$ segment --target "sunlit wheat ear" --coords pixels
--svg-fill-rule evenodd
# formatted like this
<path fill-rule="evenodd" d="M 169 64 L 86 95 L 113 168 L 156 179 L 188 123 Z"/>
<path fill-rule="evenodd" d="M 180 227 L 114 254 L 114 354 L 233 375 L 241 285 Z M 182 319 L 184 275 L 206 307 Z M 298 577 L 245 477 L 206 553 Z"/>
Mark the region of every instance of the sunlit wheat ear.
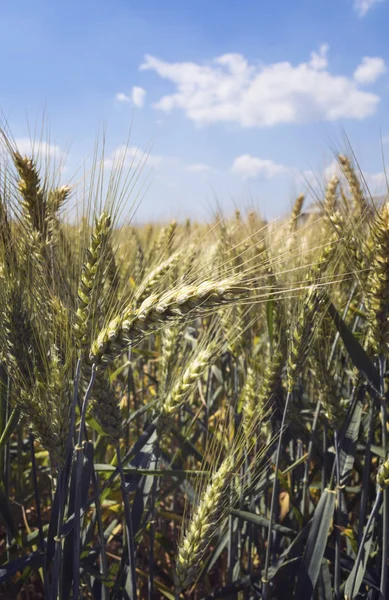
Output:
<path fill-rule="evenodd" d="M 136 285 L 140 285 L 141 282 L 144 276 L 145 266 L 145 257 L 143 249 L 141 243 L 137 240 L 135 263 L 133 272 L 132 277 Z"/>
<path fill-rule="evenodd" d="M 1 299 L 7 299 L 0 314 L 0 338 L 1 344 L 0 359 L 5 366 L 12 381 L 12 401 L 18 408 L 25 423 L 48 452 L 57 466 L 63 465 L 66 452 L 67 435 L 70 419 L 70 397 L 68 392 L 69 370 L 62 365 L 56 347 L 48 348 L 48 356 L 44 356 L 43 351 L 50 336 L 47 332 L 39 339 L 39 333 L 30 318 L 30 314 L 23 305 L 21 294 L 15 284 L 14 289 L 9 289 L 6 295 L 2 287 Z M 49 327 L 50 320 L 46 323 Z"/>
<path fill-rule="evenodd" d="M 295 324 L 291 331 L 288 350 L 287 373 L 287 386 L 288 392 L 292 392 L 299 374 L 306 360 L 311 348 L 313 337 L 318 320 L 319 312 L 325 305 L 326 295 L 325 291 L 319 289 L 312 285 L 307 293 Z"/>
<path fill-rule="evenodd" d="M 70 195 L 72 187 L 65 185 L 48 191 L 47 194 L 47 217 L 46 215 L 48 235 L 49 240 L 57 239 L 60 235 L 60 220 L 58 213 Z"/>
<path fill-rule="evenodd" d="M 273 335 L 273 347 L 267 356 L 263 373 L 255 378 L 255 386 L 253 390 L 254 394 L 248 394 L 248 403 L 243 404 L 243 417 L 242 424 L 248 441 L 249 437 L 249 432 L 253 423 L 260 421 L 269 404 L 274 400 L 277 394 L 282 387 L 282 376 L 285 368 L 287 357 L 287 335 L 284 311 L 281 300 L 274 300 L 273 319 L 274 328 Z M 243 394 L 246 386 L 243 387 L 242 394 Z M 251 434 L 257 435 L 255 431 Z M 246 382 L 249 383 L 249 377 Z"/>
<path fill-rule="evenodd" d="M 363 239 L 362 233 L 359 233 L 355 222 L 350 222 L 341 212 L 336 206 L 336 191 L 339 181 L 335 175 L 330 181 L 327 188 L 324 204 L 325 214 L 326 219 L 331 227 L 338 237 L 341 244 L 340 248 L 347 262 L 351 262 L 352 266 L 355 270 L 355 276 L 362 285 L 364 285 L 369 265 L 369 256 L 371 252 L 371 244 L 369 239 Z"/>
<path fill-rule="evenodd" d="M 10 274 L 12 271 L 13 265 L 15 265 L 17 259 L 15 249 L 15 241 L 12 233 L 11 222 L 9 215 L 9 208 L 6 203 L 0 195 L 0 265 L 4 265 Z"/>
<path fill-rule="evenodd" d="M 180 340 L 183 329 L 183 324 L 178 323 L 173 325 L 170 327 L 165 327 L 161 333 L 161 348 L 159 365 L 161 393 L 165 393 L 170 382 L 172 374 L 172 368 L 174 364 L 174 359 L 177 355 L 177 351 L 180 347 Z"/>
<path fill-rule="evenodd" d="M 247 456 L 245 452 L 247 448 L 246 436 L 242 428 L 239 428 L 228 446 L 226 455 L 220 460 L 220 447 L 215 446 L 210 448 L 211 456 L 211 462 L 220 466 L 215 466 L 205 489 L 199 491 L 198 498 L 194 509 L 182 534 L 177 551 L 175 577 L 176 597 L 182 592 L 189 589 L 200 577 L 206 554 L 209 547 L 239 498 L 243 497 L 246 490 L 246 483 L 237 474 Z M 261 474 L 265 465 L 264 458 L 270 446 L 264 446 L 255 451 L 250 463 L 246 465 L 246 472 L 251 471 L 253 484 Z M 254 441 L 254 433 L 259 429 L 260 421 L 255 418 L 247 432 L 250 439 Z M 253 449 L 253 444 L 248 448 L 249 452 Z"/>
<path fill-rule="evenodd" d="M 0 359 L 4 363 L 16 389 L 21 390 L 21 389 L 30 390 L 33 385 L 34 378 L 33 375 L 35 366 L 34 361 L 35 336 L 32 324 L 28 313 L 23 305 L 20 291 L 17 285 L 11 285 L 4 276 L 0 284 L 2 287 L 1 291 L 0 320 L 1 318 L 0 335 L 1 344 L 0 351 Z"/>
<path fill-rule="evenodd" d="M 220 306 L 233 303 L 246 294 L 248 290 L 241 285 L 238 278 L 233 277 L 218 281 L 205 281 L 198 285 L 182 286 L 160 295 L 150 295 L 139 308 L 134 309 L 131 305 L 105 327 L 91 346 L 90 359 L 98 368 L 102 368 L 122 353 L 129 343 L 136 344 L 146 336 L 159 329 L 169 321 L 180 322 L 189 316 L 193 318 L 197 316 L 206 314 Z"/>
<path fill-rule="evenodd" d="M 375 249 L 368 281 L 368 287 L 367 303 L 370 331 L 370 341 L 375 352 L 381 356 L 386 356 L 388 352 L 389 334 L 389 222 L 389 203 L 385 203 L 380 213 L 372 227 L 372 236 L 375 243 Z"/>
<path fill-rule="evenodd" d="M 104 433 L 115 446 L 118 443 L 122 432 L 122 416 L 120 408 L 120 398 L 117 391 L 109 383 L 106 372 L 102 371 L 97 371 L 95 381 L 92 393 L 91 405 L 93 409 L 94 416 L 100 425 Z"/>
<path fill-rule="evenodd" d="M 48 279 L 48 266 L 45 255 L 45 245 L 41 238 L 40 233 L 34 229 L 29 232 L 25 237 L 24 241 L 25 245 L 24 250 L 28 252 L 23 267 L 25 272 L 23 285 L 25 286 L 23 295 L 26 308 L 30 311 L 32 317 L 42 324 L 51 320 L 51 313 L 49 312 L 50 302 L 50 297 Z M 46 337 L 47 332 L 42 329 L 41 335 Z"/>
<path fill-rule="evenodd" d="M 38 170 L 32 159 L 27 157 L 22 157 L 18 152 L 14 152 L 13 157 L 14 163 L 18 173 L 19 177 L 18 187 L 22 198 L 21 202 L 26 220 L 32 228 L 38 230 L 45 238 L 46 229 L 47 205 Z"/>
<path fill-rule="evenodd" d="M 248 367 L 247 371 L 246 380 L 241 392 L 241 396 L 243 401 L 242 412 L 242 426 L 244 432 L 248 439 L 252 429 L 252 424 L 257 415 L 261 413 L 263 406 L 260 406 L 258 395 L 258 383 L 255 371 L 252 367 Z"/>
<path fill-rule="evenodd" d="M 151 294 L 163 279 L 178 263 L 182 255 L 181 252 L 177 252 L 169 257 L 153 269 L 144 277 L 134 295 L 134 304 L 139 305 Z"/>
<path fill-rule="evenodd" d="M 106 303 L 116 302 L 119 296 L 121 283 L 120 271 L 113 246 L 111 233 L 110 231 L 105 248 L 104 267 L 102 277 L 103 295 Z"/>
<path fill-rule="evenodd" d="M 177 226 L 177 222 L 174 220 L 166 227 L 161 228 L 159 234 L 154 243 L 149 250 L 148 259 L 149 264 L 156 260 L 158 262 L 160 262 L 169 256 L 171 252 L 174 237 L 176 232 Z"/>
<path fill-rule="evenodd" d="M 71 192 L 72 187 L 65 185 L 48 191 L 47 195 L 47 199 L 48 211 L 52 214 L 57 214 L 62 207 L 65 202 L 68 198 Z"/>
<path fill-rule="evenodd" d="M 58 468 L 62 468 L 65 464 L 71 415 L 71 397 L 69 385 L 70 377 L 70 372 L 67 365 L 62 365 L 58 355 L 57 349 L 53 347 L 48 365 L 46 377 L 37 384 L 34 399 L 33 409 L 29 421 L 37 437 L 48 451 Z"/>
<path fill-rule="evenodd" d="M 198 506 L 191 518 L 187 529 L 179 547 L 176 560 L 175 583 L 177 593 L 187 589 L 195 582 L 201 569 L 201 563 L 211 540 L 220 524 L 220 517 L 226 516 L 222 509 L 224 500 L 228 493 L 234 471 L 234 460 L 233 455 L 229 454 L 214 474 L 199 502 Z"/>
<path fill-rule="evenodd" d="M 104 248 L 111 230 L 111 218 L 107 213 L 103 212 L 101 216 L 96 221 L 94 230 L 92 234 L 89 248 L 87 249 L 86 258 L 82 268 L 81 276 L 77 296 L 77 309 L 75 315 L 75 320 L 74 329 L 78 347 L 84 354 L 89 347 L 89 330 L 92 317 L 90 309 L 90 305 L 94 286 L 96 281 L 97 272 Z"/>
<path fill-rule="evenodd" d="M 341 166 L 344 174 L 348 182 L 352 196 L 353 204 L 354 208 L 359 214 L 365 212 L 366 208 L 366 202 L 360 182 L 358 177 L 353 167 L 349 158 L 343 155 L 339 155 L 338 159 Z"/>
<path fill-rule="evenodd" d="M 339 393 L 338 389 L 339 383 L 337 379 L 338 375 L 336 372 L 335 365 L 329 364 L 328 357 L 330 351 L 328 347 L 332 338 L 331 333 L 334 329 L 333 321 L 328 313 L 323 316 L 321 323 L 318 327 L 309 359 L 308 371 L 312 376 L 311 381 L 317 383 L 317 390 L 318 398 L 321 402 L 322 412 L 331 425 L 339 428 L 346 411 L 339 400 Z"/>
<path fill-rule="evenodd" d="M 327 184 L 325 192 L 324 205 L 325 213 L 330 219 L 331 214 L 336 210 L 337 206 L 338 199 L 337 194 L 337 190 L 339 183 L 339 179 L 337 175 L 333 175 Z"/>
<path fill-rule="evenodd" d="M 290 231 L 292 232 L 296 231 L 298 224 L 298 220 L 301 214 L 302 209 L 304 204 L 305 196 L 302 194 L 297 197 L 292 210 L 290 218 Z"/>
<path fill-rule="evenodd" d="M 160 437 L 167 433 L 172 423 L 173 418 L 189 397 L 201 377 L 208 369 L 211 365 L 216 353 L 218 346 L 216 342 L 210 342 L 204 349 L 200 349 L 190 361 L 183 373 L 179 377 L 169 393 L 161 399 L 158 409 L 157 424 L 157 429 Z"/>
<path fill-rule="evenodd" d="M 77 296 L 78 305 L 75 317 L 74 329 L 78 349 L 82 352 L 84 358 L 82 378 L 82 384 L 84 388 L 91 373 L 91 365 L 87 351 L 89 347 L 92 324 L 98 317 L 98 309 L 104 309 L 104 299 L 112 298 L 119 283 L 119 275 L 116 269 L 115 259 L 111 245 L 112 221 L 109 213 L 103 212 L 100 217 L 96 219 L 95 226 L 91 236 L 90 245 L 86 253 L 86 259 L 83 265 Z M 105 373 L 100 372 L 96 374 L 90 407 L 102 429 L 112 442 L 117 444 L 121 434 L 121 414 L 117 394 L 110 384 Z M 108 290 L 104 287 L 108 285 Z"/>
<path fill-rule="evenodd" d="M 325 273 L 333 261 L 334 263 L 339 249 L 338 241 L 338 237 L 336 233 L 333 233 L 328 239 L 328 243 L 322 248 L 317 261 L 310 266 L 306 275 L 306 281 L 311 284 L 316 283 L 320 283 L 323 279 Z"/>

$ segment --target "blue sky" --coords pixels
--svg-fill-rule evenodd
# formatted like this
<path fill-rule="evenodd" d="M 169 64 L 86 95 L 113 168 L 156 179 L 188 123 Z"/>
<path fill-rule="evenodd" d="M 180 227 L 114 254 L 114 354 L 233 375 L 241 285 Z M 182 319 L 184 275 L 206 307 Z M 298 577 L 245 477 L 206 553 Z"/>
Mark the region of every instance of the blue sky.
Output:
<path fill-rule="evenodd" d="M 389 152 L 389 47 L 386 28 L 389 21 L 389 0 L 176 0 L 109 0 L 69 0 L 65 3 L 20 0 L 3 2 L 0 19 L 1 111 L 22 150 L 27 151 L 28 126 L 41 123 L 43 114 L 50 131 L 50 153 L 67 156 L 64 179 L 85 164 L 90 165 L 97 133 L 106 126 L 105 158 L 107 172 L 131 133 L 127 162 L 138 161 L 144 151 L 151 148 L 138 188 L 146 190 L 136 218 L 141 220 L 213 216 L 217 201 L 227 215 L 235 207 L 257 207 L 266 217 L 275 217 L 289 209 L 296 195 L 318 185 L 333 171 L 334 151 L 347 151 L 347 134 L 370 188 L 376 193 L 385 191 L 381 141 L 382 133 L 384 154 Z"/>

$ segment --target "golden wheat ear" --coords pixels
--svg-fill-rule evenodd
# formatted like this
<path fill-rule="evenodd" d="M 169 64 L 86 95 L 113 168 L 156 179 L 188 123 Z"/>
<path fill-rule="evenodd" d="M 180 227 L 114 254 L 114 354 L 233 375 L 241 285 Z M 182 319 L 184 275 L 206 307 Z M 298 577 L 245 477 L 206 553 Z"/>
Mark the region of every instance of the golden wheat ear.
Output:
<path fill-rule="evenodd" d="M 169 322 L 179 322 L 189 317 L 193 318 L 216 310 L 221 306 L 234 303 L 246 293 L 247 289 L 241 285 L 237 277 L 216 281 L 204 281 L 197 285 L 180 286 L 161 295 L 153 294 L 146 298 L 139 308 L 133 308 L 132 304 L 106 326 L 91 346 L 90 359 L 98 368 L 102 368 L 123 352 L 130 342 L 134 345 L 152 333 L 158 330 Z"/>

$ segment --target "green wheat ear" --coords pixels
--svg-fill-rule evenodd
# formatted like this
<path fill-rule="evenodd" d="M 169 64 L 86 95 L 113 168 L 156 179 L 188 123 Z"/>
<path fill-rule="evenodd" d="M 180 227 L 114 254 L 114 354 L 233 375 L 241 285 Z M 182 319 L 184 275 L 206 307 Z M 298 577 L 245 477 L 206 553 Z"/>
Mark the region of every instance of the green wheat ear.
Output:
<path fill-rule="evenodd" d="M 234 462 L 233 455 L 229 454 L 213 476 L 200 500 L 198 507 L 194 513 L 178 550 L 175 573 L 175 585 L 178 593 L 188 589 L 196 580 L 201 569 L 201 564 L 206 550 L 220 523 L 220 519 L 223 515 L 223 503 L 234 475 Z"/>
<path fill-rule="evenodd" d="M 99 369 L 103 368 L 122 353 L 128 346 L 129 342 L 135 344 L 149 335 L 158 330 L 169 322 L 181 322 L 187 318 L 204 315 L 224 305 L 233 304 L 247 292 L 236 276 L 224 280 L 206 281 L 196 285 L 179 286 L 162 294 L 151 294 L 137 309 L 131 304 L 102 330 L 91 346 L 90 359 Z"/>
<path fill-rule="evenodd" d="M 368 290 L 367 301 L 370 331 L 370 340 L 373 348 L 377 355 L 382 356 L 386 356 L 389 348 L 389 240 L 389 203 L 386 203 L 383 207 L 372 227 L 372 237 L 375 242 L 375 248 L 368 280 Z"/>
<path fill-rule="evenodd" d="M 85 355 L 90 344 L 90 329 L 92 317 L 91 310 L 91 302 L 97 280 L 97 274 L 100 262 L 102 258 L 106 243 L 111 232 L 112 225 L 111 216 L 104 212 L 96 220 L 94 229 L 91 236 L 90 245 L 86 252 L 86 257 L 82 269 L 77 296 L 77 308 L 75 316 L 74 330 L 78 348 Z"/>

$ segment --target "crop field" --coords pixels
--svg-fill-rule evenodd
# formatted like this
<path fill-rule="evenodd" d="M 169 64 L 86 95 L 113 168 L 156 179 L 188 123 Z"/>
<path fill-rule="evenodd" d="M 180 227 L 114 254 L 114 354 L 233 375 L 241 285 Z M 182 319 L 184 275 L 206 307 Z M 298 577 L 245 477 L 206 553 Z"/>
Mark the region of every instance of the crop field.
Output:
<path fill-rule="evenodd" d="M 268 223 L 255 211 L 215 217 L 210 223 L 180 222 L 135 226 L 131 218 L 138 202 L 131 197 L 140 171 L 116 165 L 108 179 L 96 155 L 94 171 L 84 183 L 59 185 L 55 167 L 37 155 L 23 156 L 10 136 L 2 135 L 3 154 L 0 175 L 0 598 L 24 600 L 215 599 L 313 600 L 388 598 L 389 532 L 388 368 L 389 344 L 389 202 L 373 200 L 352 157 L 338 155 L 339 175 L 328 180 L 314 203 L 305 208 L 303 195 L 297 198 L 290 214 Z"/>

